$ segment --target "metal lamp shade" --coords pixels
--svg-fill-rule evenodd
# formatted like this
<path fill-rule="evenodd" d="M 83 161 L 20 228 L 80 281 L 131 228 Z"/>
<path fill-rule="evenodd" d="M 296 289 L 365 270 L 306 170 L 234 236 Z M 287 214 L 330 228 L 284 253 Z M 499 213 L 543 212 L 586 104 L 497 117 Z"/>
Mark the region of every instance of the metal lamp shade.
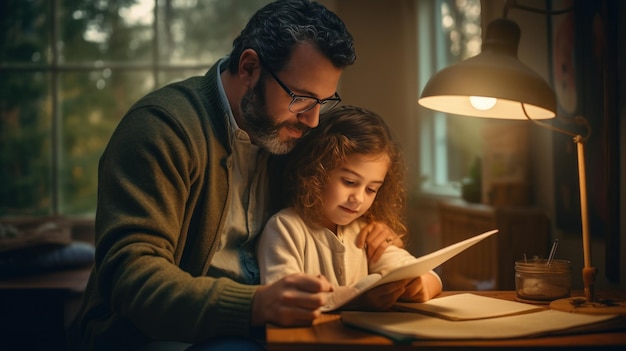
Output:
<path fill-rule="evenodd" d="M 556 117 L 556 99 L 554 91 L 541 77 L 520 61 L 517 57 L 517 49 L 520 37 L 520 30 L 516 23 L 503 18 L 490 23 L 481 54 L 441 70 L 432 77 L 424 88 L 418 101 L 420 105 L 434 110 L 461 115 L 505 119 L 527 119 L 526 115 L 533 119 L 546 119 Z M 497 98 L 496 104 L 491 108 L 484 110 L 477 109 L 470 102 L 470 96 Z"/>

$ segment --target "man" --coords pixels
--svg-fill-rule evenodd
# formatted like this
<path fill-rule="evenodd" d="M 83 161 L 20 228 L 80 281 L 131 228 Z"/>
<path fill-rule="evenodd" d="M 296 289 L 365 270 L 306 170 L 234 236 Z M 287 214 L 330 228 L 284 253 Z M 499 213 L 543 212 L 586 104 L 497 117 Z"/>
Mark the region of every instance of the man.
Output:
<path fill-rule="evenodd" d="M 231 54 L 218 62 L 202 77 L 195 77 L 159 89 L 138 101 L 121 120 L 100 160 L 98 203 L 96 217 L 96 259 L 81 309 L 69 332 L 70 348 L 111 350 L 148 349 L 163 340 L 213 346 L 225 338 L 227 347 L 255 347 L 243 339 L 268 322 L 284 325 L 306 325 L 316 318 L 331 286 L 325 278 L 300 274 L 287 277 L 271 285 L 259 286 L 258 269 L 254 254 L 254 239 L 271 213 L 268 163 L 271 155 L 288 153 L 300 137 L 318 124 L 320 111 L 332 109 L 340 100 L 336 88 L 343 69 L 355 61 L 352 37 L 338 17 L 320 4 L 306 0 L 286 0 L 272 3 L 259 10 L 234 42 Z M 388 228 L 374 224 L 363 231 L 362 242 L 367 238 L 368 250 L 384 250 L 389 244 L 387 238 L 395 238 Z"/>

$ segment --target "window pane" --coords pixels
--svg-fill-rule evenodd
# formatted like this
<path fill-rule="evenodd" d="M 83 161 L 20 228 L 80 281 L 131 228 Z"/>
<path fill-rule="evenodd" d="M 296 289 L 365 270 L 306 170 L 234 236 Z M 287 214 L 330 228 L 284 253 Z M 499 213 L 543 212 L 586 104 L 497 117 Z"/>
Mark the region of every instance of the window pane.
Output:
<path fill-rule="evenodd" d="M 48 93 L 49 75 L 38 72 L 13 72 L 5 71 L 0 82 L 0 215 L 36 215 L 49 214 L 51 209 L 51 105 Z"/>
<path fill-rule="evenodd" d="M 192 76 L 203 75 L 216 60 L 229 53 L 232 43 L 252 14 L 269 0 L 27 0 L 0 0 L 0 132 L 0 216 L 53 214 L 74 215 L 94 214 L 96 204 L 97 169 L 100 156 L 119 120 L 134 102 L 157 87 Z M 156 36 L 157 21 L 161 38 Z"/>
<path fill-rule="evenodd" d="M 452 182 L 459 183 L 465 178 L 469 176 L 470 170 L 475 160 L 481 156 L 483 152 L 483 125 L 487 122 L 485 119 L 462 116 L 449 115 L 446 119 L 447 139 L 447 160 L 448 180 Z"/>
<path fill-rule="evenodd" d="M 150 63 L 152 59 L 152 53 L 151 42 L 153 34 L 153 17 L 154 0 L 113 0 L 105 1 L 63 0 L 59 9 L 58 24 L 60 29 L 58 46 L 60 63 L 91 63 L 95 61 L 114 62 L 136 62 Z"/>
<path fill-rule="evenodd" d="M 105 69 L 101 71 L 67 73 L 60 76 L 61 105 L 60 110 L 62 121 L 60 160 L 60 212 L 71 215 L 90 214 L 95 213 L 97 186 L 97 175 L 99 159 L 113 131 L 130 106 L 138 99 L 152 89 L 152 79 L 149 71 L 141 72 L 118 72 Z"/>
<path fill-rule="evenodd" d="M 161 61 L 173 64 L 210 64 L 230 52 L 233 40 L 241 31 L 254 12 L 271 1 L 265 0 L 231 1 L 209 0 L 161 0 L 158 7 L 159 55 Z"/>
<path fill-rule="evenodd" d="M 474 162 L 482 153 L 482 139 L 481 130 L 484 119 L 470 118 L 446 114 L 422 108 L 420 112 L 421 143 L 420 164 L 423 179 L 422 188 L 423 192 L 458 196 L 460 192 L 460 182 L 467 177 Z M 435 2 L 419 1 L 418 6 L 420 52 L 426 53 L 420 56 L 419 70 L 421 79 L 420 86 L 425 86 L 428 79 L 438 71 L 450 65 L 478 54 L 481 47 L 480 4 L 478 0 L 457 1 L 453 0 L 439 0 Z"/>
<path fill-rule="evenodd" d="M 3 38 L 0 42 L 0 62 L 38 65 L 49 63 L 49 18 L 49 3 L 45 0 L 34 0 L 30 1 L 16 0 L 4 0 L 0 2 L 0 28 Z"/>

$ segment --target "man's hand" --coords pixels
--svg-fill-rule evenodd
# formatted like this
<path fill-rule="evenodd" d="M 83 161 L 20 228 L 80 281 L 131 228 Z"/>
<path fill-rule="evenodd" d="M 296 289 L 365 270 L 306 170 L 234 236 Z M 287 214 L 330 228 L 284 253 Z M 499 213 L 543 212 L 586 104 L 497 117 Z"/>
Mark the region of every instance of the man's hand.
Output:
<path fill-rule="evenodd" d="M 371 262 L 376 262 L 380 258 L 387 247 L 393 245 L 402 248 L 404 245 L 400 237 L 385 224 L 380 222 L 372 222 L 363 227 L 360 233 L 358 234 L 356 244 L 360 248 L 366 247 L 366 250 L 368 258 Z"/>
<path fill-rule="evenodd" d="M 312 321 L 321 315 L 320 308 L 326 304 L 328 292 L 332 291 L 332 286 L 324 276 L 315 276 L 302 273 L 296 273 L 283 278 L 271 284 L 258 287 L 254 295 L 252 305 L 252 326 L 260 326 L 270 322 L 283 326 L 298 326 L 311 325 Z"/>

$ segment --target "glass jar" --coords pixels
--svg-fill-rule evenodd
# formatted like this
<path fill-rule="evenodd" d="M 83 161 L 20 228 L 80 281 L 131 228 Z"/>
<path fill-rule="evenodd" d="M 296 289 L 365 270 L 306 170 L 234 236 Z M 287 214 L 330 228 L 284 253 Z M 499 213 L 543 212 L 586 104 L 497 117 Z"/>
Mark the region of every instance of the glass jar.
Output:
<path fill-rule="evenodd" d="M 571 261 L 553 259 L 549 265 L 546 259 L 536 259 L 530 260 L 521 260 L 515 262 L 515 277 L 516 295 L 518 299 L 530 302 L 539 303 L 548 303 L 552 300 L 569 297 L 571 292 Z"/>

